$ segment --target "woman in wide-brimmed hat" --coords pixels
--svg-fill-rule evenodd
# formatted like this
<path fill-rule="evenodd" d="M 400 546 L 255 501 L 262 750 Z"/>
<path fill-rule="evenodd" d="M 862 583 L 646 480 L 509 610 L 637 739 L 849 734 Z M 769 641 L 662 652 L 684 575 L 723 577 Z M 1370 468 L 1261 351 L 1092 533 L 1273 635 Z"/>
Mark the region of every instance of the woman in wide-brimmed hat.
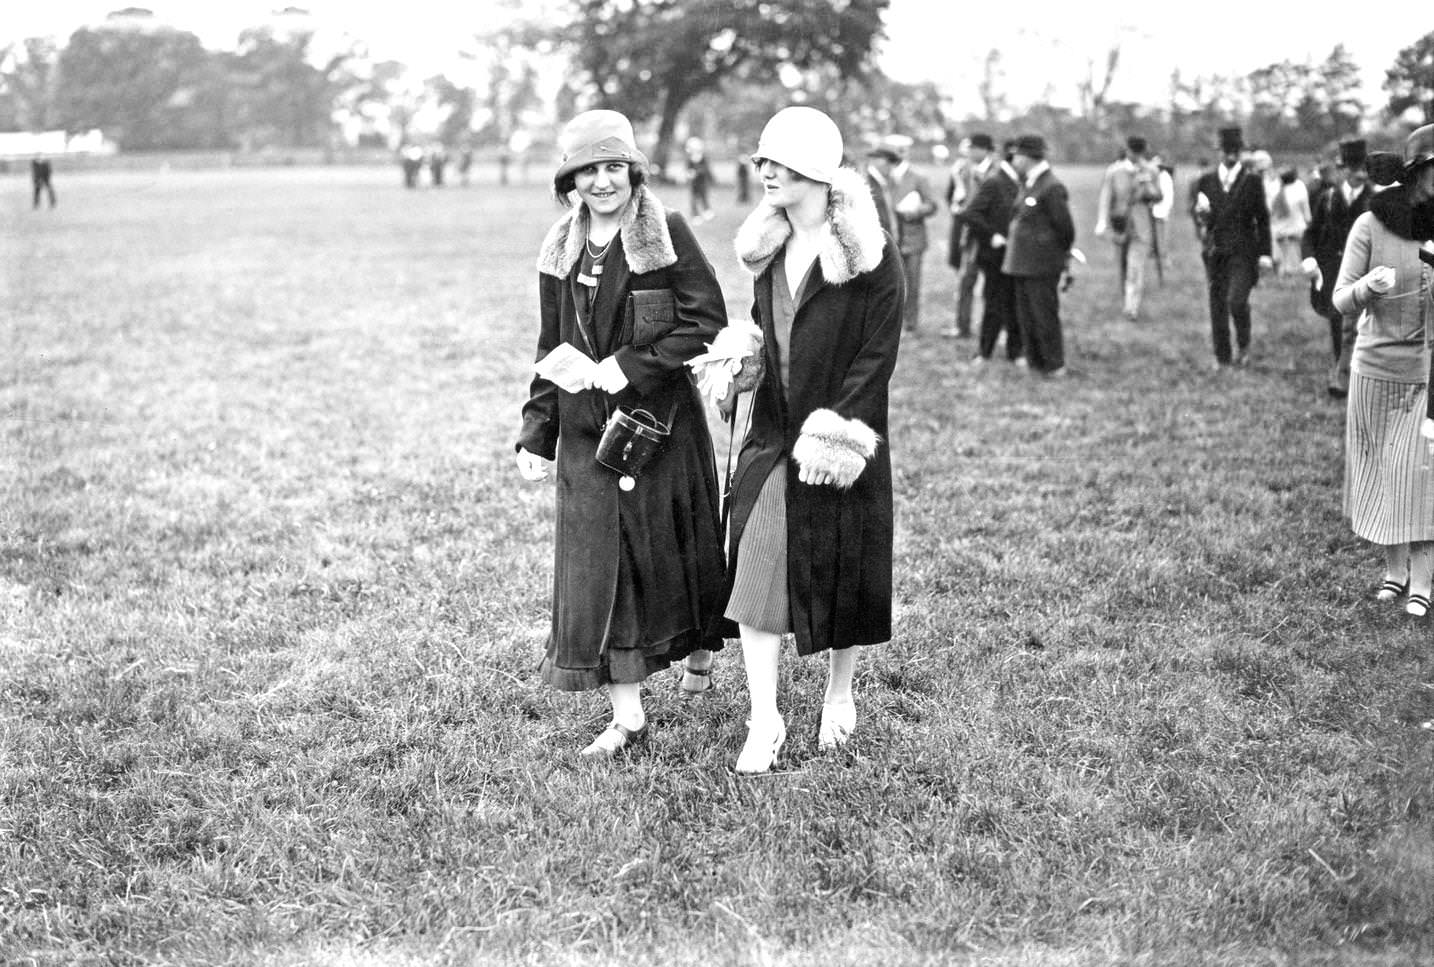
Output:
<path fill-rule="evenodd" d="M 1385 572 L 1375 596 L 1391 603 L 1407 594 L 1406 611 L 1418 617 L 1428 613 L 1434 573 L 1434 477 L 1427 448 L 1417 435 L 1429 409 L 1431 318 L 1431 266 L 1420 259 L 1420 247 L 1434 235 L 1434 125 L 1425 125 L 1408 138 L 1400 184 L 1377 194 L 1350 230 L 1332 300 L 1339 312 L 1359 315 L 1348 398 L 1344 510 L 1356 535 L 1384 547 Z"/>
<path fill-rule="evenodd" d="M 700 396 L 685 364 L 726 325 L 724 302 L 713 269 L 683 217 L 664 208 L 646 185 L 647 160 L 637 148 L 628 118 L 603 109 L 580 114 L 564 128 L 559 142 L 564 155 L 553 180 L 556 197 L 572 209 L 549 230 L 538 259 L 541 319 L 536 358 L 542 362 L 564 343 L 595 362 L 575 381 L 534 377 L 516 447 L 519 470 L 530 481 L 548 476 L 545 460 L 557 459 L 556 546 L 551 630 L 541 668 L 542 680 L 563 691 L 605 687 L 612 703 L 612 721 L 582 752 L 610 756 L 643 736 L 647 724 L 639 689 L 647 675 L 686 658 L 681 691 L 692 695 L 710 689 L 711 650 L 721 648 L 721 639 L 708 635 L 724 576 L 713 449 Z M 625 423 L 619 414 L 660 425 L 667 440 L 639 473 L 611 469 L 616 454 L 598 453 L 608 422 Z"/>
<path fill-rule="evenodd" d="M 891 636 L 893 522 L 891 469 L 887 447 L 888 385 L 897 357 L 905 292 L 900 258 L 881 224 L 863 176 L 842 166 L 843 138 L 829 116 L 809 107 L 791 107 L 778 112 L 765 126 L 754 155 L 765 196 L 735 237 L 738 256 L 755 277 L 753 314 L 763 334 L 750 422 L 732 483 L 728 583 L 724 601 L 727 631 L 740 633 L 751 700 L 750 730 L 735 767 L 740 774 L 770 771 L 786 738 L 786 725 L 776 706 L 780 636 L 792 632 L 799 655 L 828 652 L 828 680 L 818 733 L 822 748 L 844 743 L 857 723 L 852 684 L 856 647 L 884 642 Z"/>

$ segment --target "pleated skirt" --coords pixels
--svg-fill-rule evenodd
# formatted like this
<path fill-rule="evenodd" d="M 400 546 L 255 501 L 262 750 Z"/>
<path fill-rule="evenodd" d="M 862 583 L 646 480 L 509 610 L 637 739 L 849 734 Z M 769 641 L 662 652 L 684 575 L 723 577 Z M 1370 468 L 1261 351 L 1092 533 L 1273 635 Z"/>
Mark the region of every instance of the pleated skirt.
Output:
<path fill-rule="evenodd" d="M 724 614 L 726 618 L 759 630 L 775 633 L 789 633 L 792 629 L 787 577 L 787 523 L 785 506 L 787 462 L 783 460 L 777 463 L 765 481 L 748 519 L 739 544 L 733 587 Z"/>
<path fill-rule="evenodd" d="M 1357 537 L 1382 545 L 1434 540 L 1434 465 L 1427 442 L 1418 435 L 1426 410 L 1427 388 L 1425 383 L 1407 383 L 1367 377 L 1356 372 L 1351 375 L 1347 405 L 1344 510 Z"/>

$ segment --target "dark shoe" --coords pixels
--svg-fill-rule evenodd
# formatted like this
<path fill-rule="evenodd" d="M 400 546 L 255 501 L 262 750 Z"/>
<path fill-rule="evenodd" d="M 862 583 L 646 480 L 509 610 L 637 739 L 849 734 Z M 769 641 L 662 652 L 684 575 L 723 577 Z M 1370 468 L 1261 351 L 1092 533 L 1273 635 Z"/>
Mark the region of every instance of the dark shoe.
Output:
<path fill-rule="evenodd" d="M 1234 360 L 1233 365 L 1239 368 L 1246 368 L 1249 364 L 1249 353 L 1248 349 L 1241 349 L 1237 354 Z"/>
<path fill-rule="evenodd" d="M 595 757 L 612 757 L 641 739 L 645 736 L 647 729 L 646 723 L 640 728 L 633 730 L 614 721 L 585 748 L 581 751 L 580 755 Z"/>
<path fill-rule="evenodd" d="M 679 688 L 680 697 L 684 700 L 689 700 L 697 696 L 709 694 L 716 686 L 711 677 L 711 668 L 698 669 L 690 667 L 684 662 Z"/>

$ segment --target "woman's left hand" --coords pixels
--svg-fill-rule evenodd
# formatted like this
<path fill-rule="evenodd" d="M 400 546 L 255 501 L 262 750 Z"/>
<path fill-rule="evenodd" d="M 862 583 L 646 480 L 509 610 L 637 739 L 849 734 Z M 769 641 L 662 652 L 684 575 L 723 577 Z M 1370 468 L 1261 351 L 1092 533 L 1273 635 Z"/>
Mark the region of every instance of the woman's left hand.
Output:
<path fill-rule="evenodd" d="M 836 483 L 836 477 L 833 473 L 817 470 L 807 466 L 798 464 L 798 478 L 800 482 L 810 485 L 830 485 Z"/>
<path fill-rule="evenodd" d="M 614 356 L 609 356 L 598 363 L 592 375 L 592 383 L 594 387 L 610 394 L 617 394 L 629 385 L 629 381 Z"/>

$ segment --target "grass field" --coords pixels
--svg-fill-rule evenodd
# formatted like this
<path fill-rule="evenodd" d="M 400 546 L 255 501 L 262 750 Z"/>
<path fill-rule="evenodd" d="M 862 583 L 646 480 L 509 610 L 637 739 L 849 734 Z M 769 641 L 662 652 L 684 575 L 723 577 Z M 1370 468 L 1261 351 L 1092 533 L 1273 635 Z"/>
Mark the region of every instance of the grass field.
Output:
<path fill-rule="evenodd" d="M 814 742 L 823 664 L 786 656 L 783 701 L 791 736 L 778 774 L 740 781 L 730 770 L 744 733 L 745 693 L 736 643 L 719 657 L 713 699 L 684 705 L 670 677 L 649 680 L 650 740 L 623 759 L 593 765 L 574 756 L 607 717 L 601 696 L 551 693 L 536 680 L 551 578 L 552 490 L 519 481 L 510 454 L 535 339 L 535 251 L 556 210 L 538 186 L 405 192 L 389 169 L 60 174 L 60 208 L 33 213 L 20 178 L 0 185 L 0 860 L 0 962 L 8 964 L 499 964 L 778 965 L 1412 964 L 1434 960 L 1434 731 L 1432 627 L 1370 599 L 1382 559 L 1340 520 L 1342 408 L 1324 396 L 1327 335 L 1295 284 L 1257 288 L 1255 364 L 1243 371 L 1212 372 L 1200 266 L 1185 222 L 1175 220 L 1175 263 L 1138 324 L 1120 320 L 1109 247 L 1090 237 L 1096 172 L 1067 170 L 1092 263 L 1064 303 L 1073 379 L 1044 383 L 1006 365 L 969 366 L 970 345 L 934 335 L 950 321 L 953 276 L 935 250 L 927 256 L 927 332 L 902 346 L 890 433 L 897 488 L 897 638 L 862 655 L 857 681 L 861 726 L 848 753 L 820 755 Z M 750 296 L 729 244 L 742 213 L 720 192 L 721 217 L 698 228 L 737 315 Z"/>

